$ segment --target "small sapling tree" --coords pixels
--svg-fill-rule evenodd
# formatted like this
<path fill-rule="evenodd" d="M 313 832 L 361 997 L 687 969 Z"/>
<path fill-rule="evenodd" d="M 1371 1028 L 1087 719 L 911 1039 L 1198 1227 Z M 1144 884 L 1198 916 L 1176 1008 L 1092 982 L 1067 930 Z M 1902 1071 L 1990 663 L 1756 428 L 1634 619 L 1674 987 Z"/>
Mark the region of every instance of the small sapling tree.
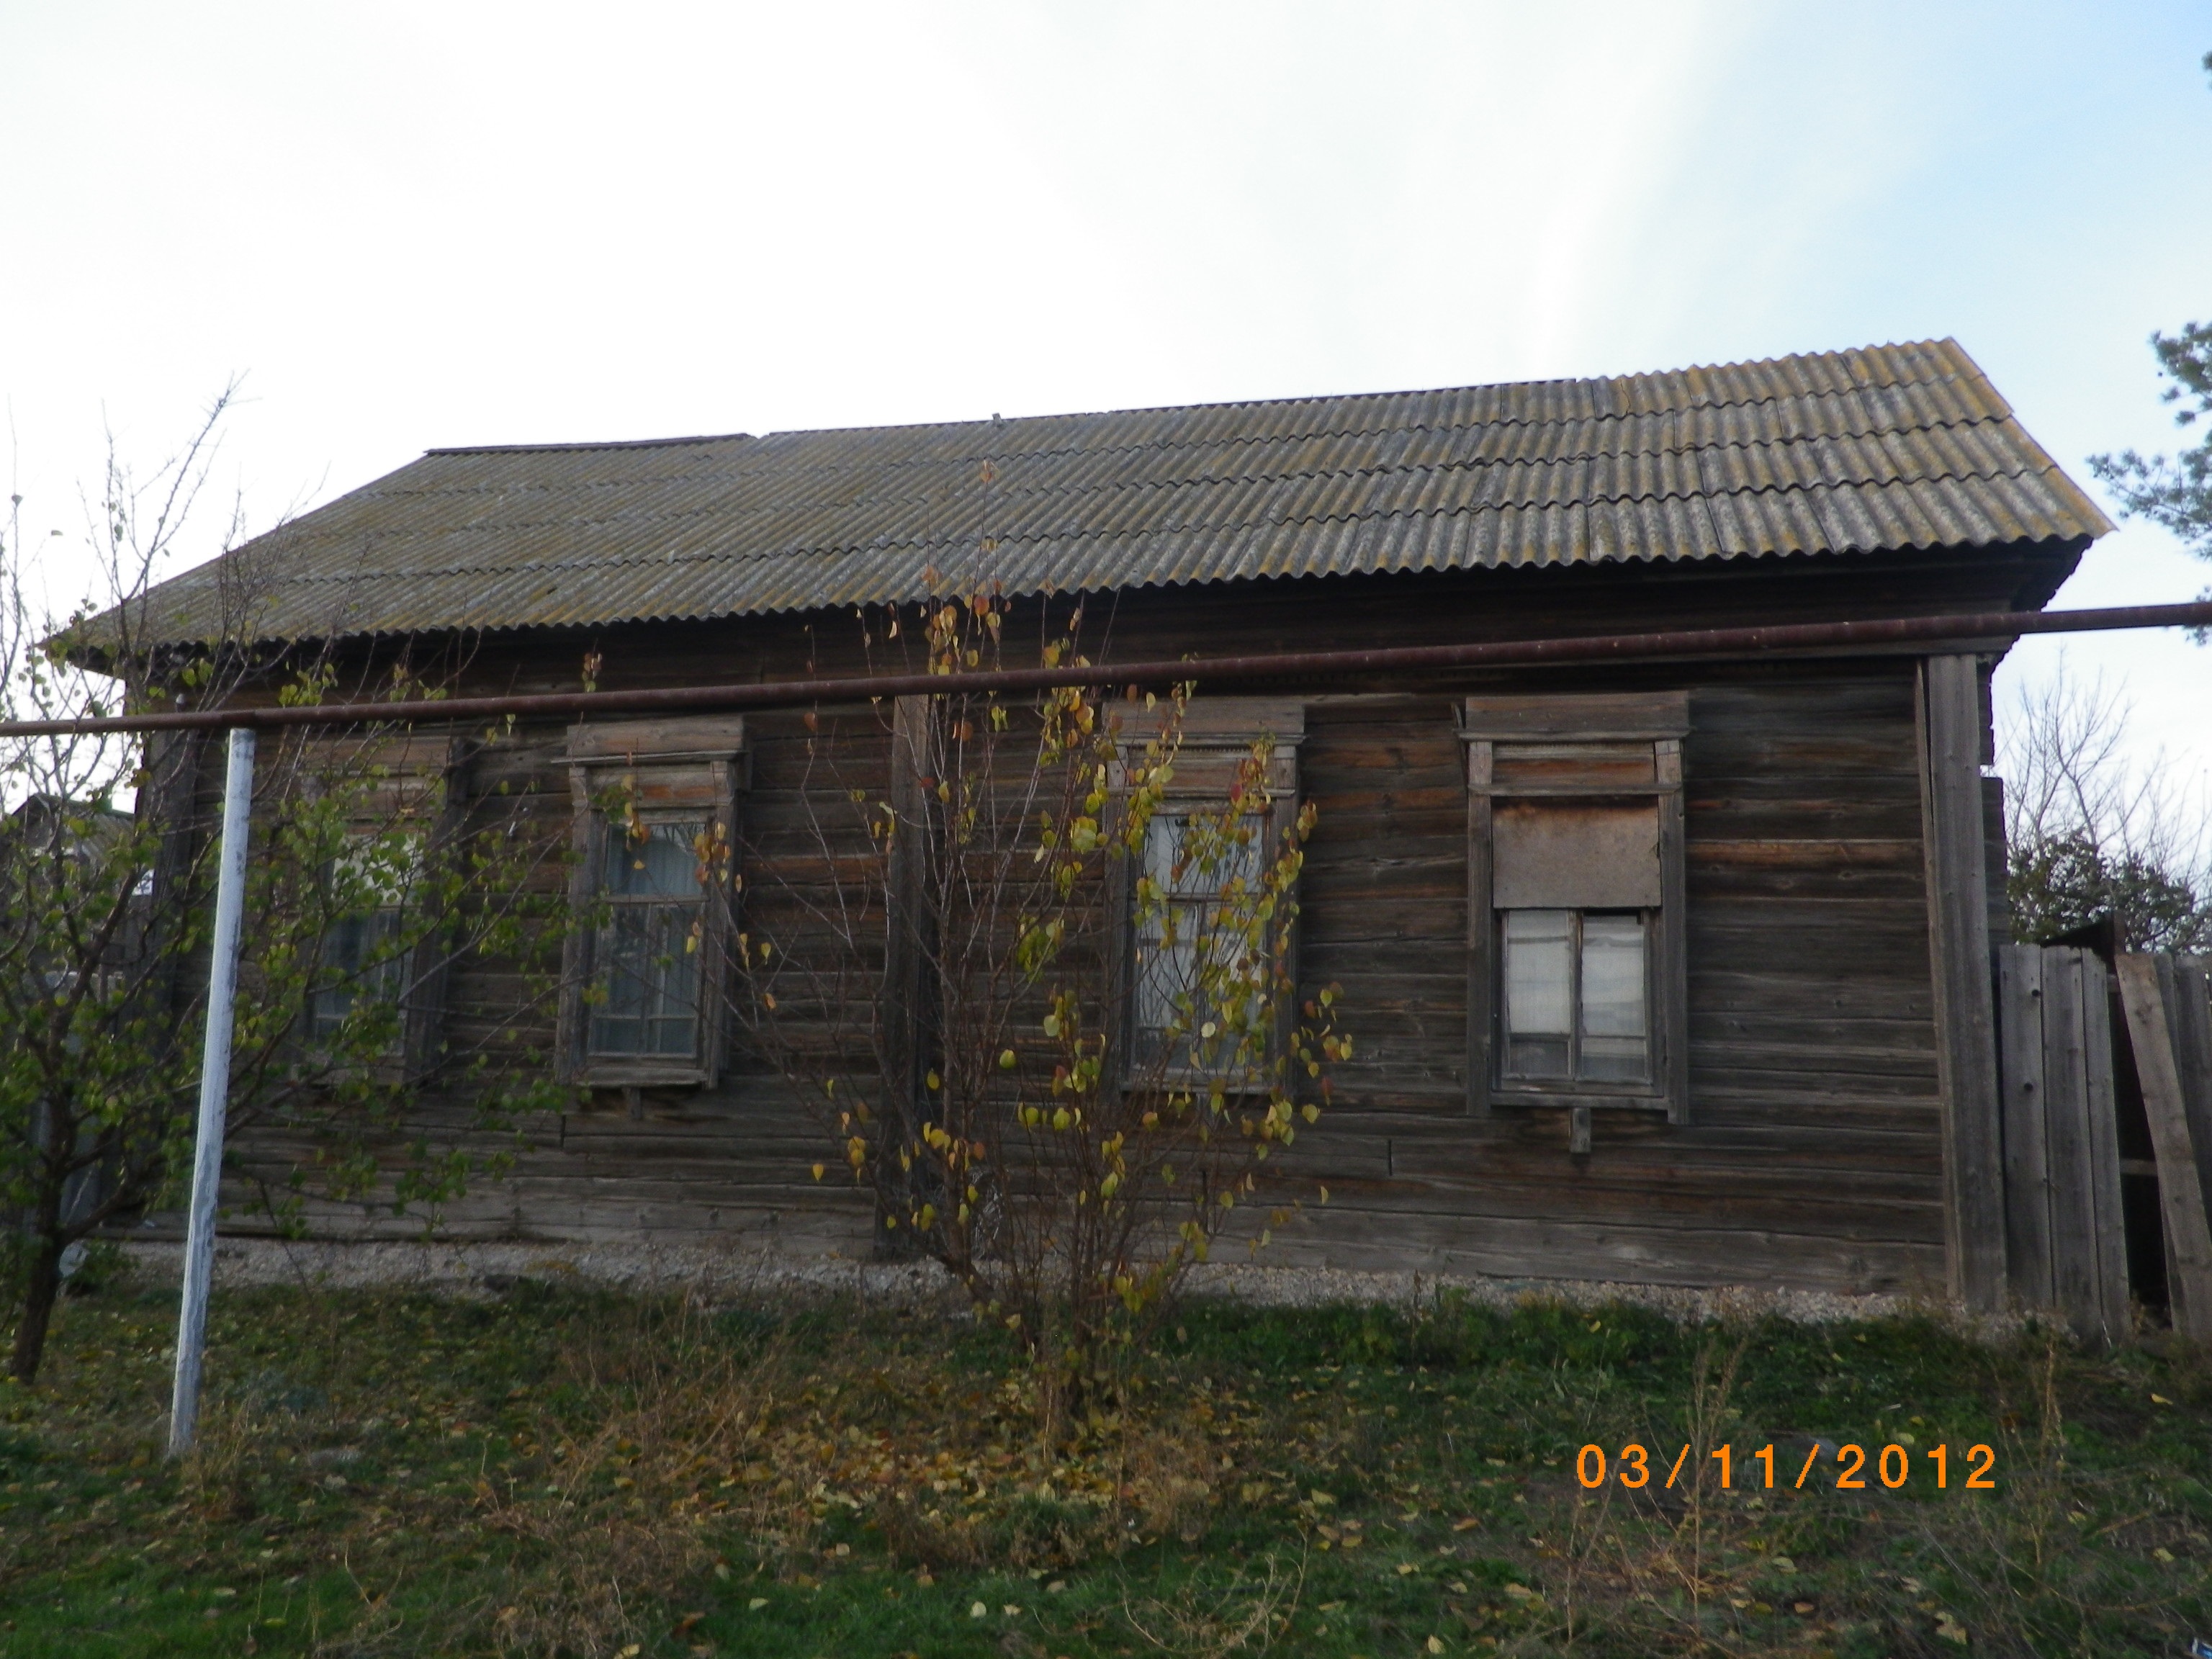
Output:
<path fill-rule="evenodd" d="M 1316 813 L 1282 799 L 1264 732 L 1199 778 L 1185 742 L 1191 687 L 1153 696 L 1064 687 L 1027 699 L 981 691 L 901 699 L 888 722 L 810 713 L 807 830 L 814 857 L 752 837 L 744 847 L 731 982 L 739 1022 L 804 1099 L 836 1124 L 839 1171 L 872 1192 L 883 1240 L 942 1262 L 984 1316 L 1018 1334 L 1036 1362 L 1051 1431 L 1064 1430 L 1093 1385 L 1152 1328 L 1188 1272 L 1231 1232 L 1256 1249 L 1302 1201 L 1266 1179 L 1328 1100 L 1328 1066 L 1352 1047 L 1336 1025 L 1333 988 L 1299 1004 L 1294 968 L 1298 878 Z M 884 638 L 915 641 L 934 673 L 1003 665 L 1012 607 L 988 589 L 879 617 Z M 843 769 L 862 748 L 890 751 L 891 775 L 883 794 L 845 786 Z M 1080 609 L 1039 641 L 1044 665 L 1080 664 Z"/>
<path fill-rule="evenodd" d="M 495 804 L 466 822 L 445 811 L 443 777 L 417 780 L 391 764 L 406 733 L 392 728 L 270 738 L 258 771 L 229 1116 L 236 1131 L 278 1127 L 300 1158 L 267 1192 L 281 1214 L 310 1189 L 338 1200 L 374 1194 L 402 1206 L 434 1205 L 499 1161 L 482 1136 L 551 1090 L 541 1066 L 503 1065 L 483 1031 L 465 1044 L 406 1041 L 420 990 L 466 957 L 501 954 L 550 988 L 548 923 L 532 871 L 548 853 Z M 8 1216 L 15 1376 L 34 1379 L 72 1248 L 173 1195 L 189 1161 L 195 1118 L 215 843 L 210 744 L 199 737 L 63 734 L 0 739 L 0 793 L 11 811 L 0 831 L 0 1215 Z M 201 486 L 220 401 L 192 444 L 148 484 L 136 485 L 111 455 L 94 543 L 108 592 L 64 623 L 47 619 L 26 586 L 18 503 L 0 549 L 0 713 L 11 719 L 55 720 L 220 702 L 272 676 L 271 665 L 227 641 L 180 651 L 151 637 L 145 597 Z M 315 663 L 284 682 L 281 702 L 322 701 L 339 690 L 335 669 Z M 443 1133 L 424 1133 L 414 1102 L 434 1073 L 449 1103 Z M 435 693 L 404 670 L 380 672 L 379 695 L 434 706 Z"/>

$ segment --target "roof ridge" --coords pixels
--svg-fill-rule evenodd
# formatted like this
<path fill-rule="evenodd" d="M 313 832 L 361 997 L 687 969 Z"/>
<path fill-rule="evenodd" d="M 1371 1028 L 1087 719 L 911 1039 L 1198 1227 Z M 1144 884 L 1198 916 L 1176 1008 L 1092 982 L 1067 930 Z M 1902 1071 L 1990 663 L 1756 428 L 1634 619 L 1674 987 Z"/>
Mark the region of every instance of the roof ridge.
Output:
<path fill-rule="evenodd" d="M 1612 375 L 1564 376 L 1467 382 L 1366 392 L 1324 392 L 1055 411 L 1031 415 L 898 422 L 817 428 L 775 428 L 761 434 L 740 432 L 647 439 L 434 447 L 422 452 L 426 456 L 588 452 L 675 447 L 744 441 L 893 433 L 1154 415 L 1283 408 L 1297 404 L 1370 404 L 1399 398 L 1434 398 L 1459 393 L 1637 387 L 1668 380 L 1685 381 L 1700 399 L 1711 398 L 1716 389 L 1695 382 L 1806 362 L 1837 366 L 1847 385 L 1869 384 L 1852 365 L 1870 354 L 1926 353 L 1976 380 L 2008 416 L 2010 410 L 1956 342 L 1949 337 L 1698 364 Z M 1522 418 L 1547 425 L 1563 419 L 1632 418 L 1637 410 L 1613 408 L 1573 414 L 1544 413 Z M 1771 392 L 1741 401 L 1772 402 L 1784 396 L 1835 395 L 1838 389 L 1799 389 L 1787 393 Z"/>
<path fill-rule="evenodd" d="M 421 453 L 424 456 L 586 452 L 673 447 L 742 441 L 758 441 L 754 434 L 744 432 L 652 439 L 433 447 Z"/>

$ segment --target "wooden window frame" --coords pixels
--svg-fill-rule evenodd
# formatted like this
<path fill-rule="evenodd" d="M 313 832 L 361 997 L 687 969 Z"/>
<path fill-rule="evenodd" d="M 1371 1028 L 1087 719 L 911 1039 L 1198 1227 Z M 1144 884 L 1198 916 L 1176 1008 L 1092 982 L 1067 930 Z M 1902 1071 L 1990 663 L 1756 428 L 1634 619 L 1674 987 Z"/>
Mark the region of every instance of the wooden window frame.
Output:
<path fill-rule="evenodd" d="M 1187 704 L 1171 781 L 1162 789 L 1161 811 L 1176 817 L 1224 808 L 1240 768 L 1263 734 L 1273 738 L 1267 781 L 1271 799 L 1263 830 L 1261 868 L 1271 867 L 1285 833 L 1294 826 L 1300 805 L 1297 752 L 1306 733 L 1304 702 L 1273 697 L 1194 697 Z M 1112 1045 L 1119 1069 L 1119 1087 L 1152 1067 L 1137 1060 L 1135 953 L 1139 945 L 1133 869 L 1141 864 L 1142 849 L 1112 861 L 1108 904 L 1121 925 L 1110 1001 L 1121 1012 Z M 1158 729 L 1158 719 L 1125 712 L 1111 793 L 1117 819 L 1127 791 L 1126 769 Z M 1170 1088 L 1210 1089 L 1218 1080 L 1229 1096 L 1265 1093 L 1273 1085 L 1270 1074 L 1231 1078 L 1186 1067 L 1167 1067 L 1163 1079 Z M 1294 999 L 1285 999 L 1279 1008 L 1269 1046 L 1269 1062 L 1287 1050 L 1295 1017 Z M 1294 922 L 1288 952 L 1293 976 L 1297 970 L 1297 933 Z"/>
<path fill-rule="evenodd" d="M 467 812 L 466 770 L 478 744 L 453 735 L 417 730 L 374 738 L 345 750 L 345 764 L 379 767 L 388 774 L 366 791 L 359 830 L 363 836 L 381 834 L 435 792 L 441 792 L 435 810 L 422 815 L 422 860 L 426 869 L 452 848 L 461 830 Z M 434 936 L 426 938 L 395 965 L 403 992 L 399 1042 L 368 1069 L 421 1080 L 430 1076 L 442 1060 L 447 998 L 451 969 L 447 941 Z M 300 1014 L 301 1038 L 311 1044 L 316 1041 L 315 993 L 311 992 Z M 311 740 L 301 757 L 311 776 L 315 755 L 338 750 L 343 740 Z"/>
<path fill-rule="evenodd" d="M 562 1081 L 583 1088 L 711 1087 L 718 1081 L 727 1047 L 727 959 L 737 884 L 734 860 L 741 799 L 750 782 L 744 717 L 731 715 L 592 721 L 569 728 L 566 752 L 573 815 L 572 916 L 581 919 L 599 902 L 611 825 L 596 803 L 607 791 L 629 783 L 635 789 L 638 817 L 645 822 L 702 822 L 720 827 L 733 853 L 726 892 L 705 888 L 698 975 L 698 1020 L 694 1050 L 690 1056 L 592 1055 L 587 1049 L 591 1012 L 585 993 L 596 968 L 597 929 L 579 925 L 571 927 L 565 944 L 556 1046 L 556 1074 Z"/>
<path fill-rule="evenodd" d="M 1458 711 L 1468 786 L 1468 1106 L 1476 1116 L 1534 1109 L 1565 1109 L 1575 1114 L 1577 1146 L 1586 1149 L 1587 1113 L 1593 1109 L 1656 1114 L 1678 1125 L 1688 1118 L 1686 937 L 1682 746 L 1690 728 L 1686 691 L 1650 693 L 1491 696 L 1464 698 Z M 1658 815 L 1660 901 L 1648 929 L 1646 962 L 1652 1065 L 1649 1085 L 1504 1079 L 1499 1065 L 1502 922 L 1494 903 L 1492 822 L 1496 805 L 1510 800 L 1654 802 Z M 1604 911 L 1625 907 L 1595 904 L 1565 908 Z M 1633 763 L 1647 754 L 1648 774 Z"/>

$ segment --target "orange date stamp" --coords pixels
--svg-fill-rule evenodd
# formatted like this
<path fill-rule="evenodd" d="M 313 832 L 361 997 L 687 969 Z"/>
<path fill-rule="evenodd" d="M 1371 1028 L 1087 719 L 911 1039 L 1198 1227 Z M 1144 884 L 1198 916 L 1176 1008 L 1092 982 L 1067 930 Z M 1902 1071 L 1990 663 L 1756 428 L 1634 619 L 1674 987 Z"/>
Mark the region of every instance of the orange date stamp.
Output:
<path fill-rule="evenodd" d="M 1870 1463 L 1867 1447 L 1852 1442 L 1832 1446 L 1815 1440 L 1791 1485 L 1794 1489 L 1868 1490 L 1869 1472 L 1884 1489 L 1903 1489 L 1914 1476 L 1913 1449 L 1894 1442 L 1882 1445 Z M 1628 1443 L 1612 1456 L 1595 1443 L 1584 1445 L 1577 1456 L 1577 1476 L 1584 1489 L 1596 1490 L 1613 1480 L 1631 1491 L 1649 1487 L 1656 1472 L 1650 1450 L 1638 1443 Z M 1996 1453 L 1989 1444 L 1978 1443 L 1964 1449 L 1958 1473 L 1963 1491 L 1995 1491 Z M 1741 1473 L 1766 1491 L 1777 1488 L 1778 1457 L 1771 1443 L 1745 1457 Z M 1939 1489 L 1950 1490 L 1953 1481 L 1952 1447 L 1940 1443 L 1917 1454 L 1924 1462 L 1921 1471 Z M 1732 1490 L 1737 1467 L 1731 1445 L 1723 1444 L 1709 1452 L 1708 1460 L 1718 1464 L 1720 1487 Z M 1690 1458 L 1691 1447 L 1685 1443 L 1667 1474 L 1662 1489 L 1674 1489 Z M 1824 1451 L 1832 1449 L 1835 1466 L 1832 1488 L 1827 1486 L 1826 1468 L 1813 1480 Z M 1783 1479 L 1788 1480 L 1787 1462 L 1782 1465 Z"/>

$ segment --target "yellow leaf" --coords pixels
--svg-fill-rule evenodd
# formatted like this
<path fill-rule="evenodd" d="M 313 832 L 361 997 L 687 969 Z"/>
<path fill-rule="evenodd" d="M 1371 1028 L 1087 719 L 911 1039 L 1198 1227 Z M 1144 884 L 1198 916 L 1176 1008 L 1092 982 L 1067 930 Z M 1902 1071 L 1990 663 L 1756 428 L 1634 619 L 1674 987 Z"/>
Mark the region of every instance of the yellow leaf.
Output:
<path fill-rule="evenodd" d="M 811 1172 L 814 1179 L 819 1182 L 824 1176 L 824 1165 L 820 1163 L 815 1163 L 811 1167 Z"/>

